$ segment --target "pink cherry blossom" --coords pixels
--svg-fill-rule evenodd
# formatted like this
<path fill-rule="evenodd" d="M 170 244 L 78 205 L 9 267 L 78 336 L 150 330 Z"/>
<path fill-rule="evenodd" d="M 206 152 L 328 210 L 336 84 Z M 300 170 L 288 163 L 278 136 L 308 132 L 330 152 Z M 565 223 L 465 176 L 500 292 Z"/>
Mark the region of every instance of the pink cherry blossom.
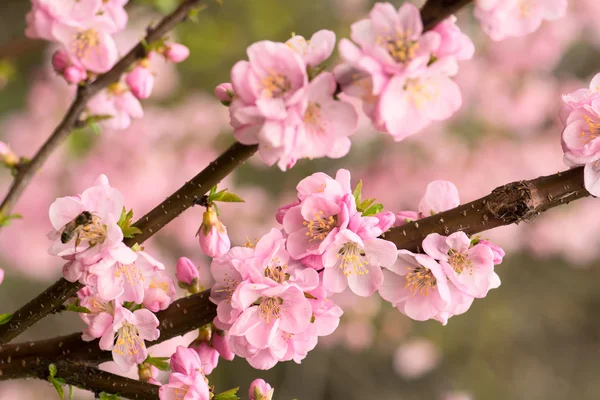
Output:
<path fill-rule="evenodd" d="M 231 350 L 229 344 L 229 335 L 226 331 L 217 330 L 213 332 L 212 339 L 212 345 L 219 354 L 223 359 L 231 361 L 236 356 Z"/>
<path fill-rule="evenodd" d="M 494 289 L 500 286 L 500 279 L 494 271 L 494 255 L 490 247 L 480 244 L 471 247 L 471 241 L 464 232 L 457 232 L 447 236 L 429 234 L 423 242 L 423 250 L 430 256 L 439 261 L 451 282 L 461 291 L 471 296 L 479 298 L 485 297 L 490 289 Z"/>
<path fill-rule="evenodd" d="M 198 285 L 199 275 L 198 269 L 191 260 L 185 257 L 181 257 L 177 262 L 176 269 L 176 276 L 178 281 L 183 284 L 190 286 Z"/>
<path fill-rule="evenodd" d="M 79 316 L 88 326 L 82 333 L 82 339 L 85 341 L 90 341 L 96 338 L 102 337 L 113 322 L 113 316 L 115 308 L 115 303 L 110 301 L 105 300 L 89 287 L 86 286 L 80 290 L 77 294 L 79 301 L 79 305 L 88 309 L 91 313 L 80 313 Z"/>
<path fill-rule="evenodd" d="M 494 40 L 501 40 L 507 37 L 514 36 L 522 36 L 533 32 L 538 29 L 543 20 L 547 20 L 551 21 L 560 18 L 566 14 L 567 8 L 567 0 L 547 0 L 543 1 L 525 0 L 510 0 L 496 1 L 482 0 L 477 2 L 477 6 L 475 10 L 475 15 L 480 21 L 485 32 Z"/>
<path fill-rule="evenodd" d="M 144 61 L 146 62 L 141 62 L 130 72 L 126 76 L 125 80 L 133 95 L 139 99 L 147 99 L 151 95 L 155 79 L 154 75 L 148 66 L 149 60 Z"/>
<path fill-rule="evenodd" d="M 475 50 L 474 45 L 470 38 L 459 30 L 461 29 L 456 24 L 457 19 L 455 16 L 451 16 L 435 26 L 433 31 L 439 34 L 441 40 L 439 48 L 434 52 L 435 57 L 439 59 L 446 57 L 452 57 L 458 60 L 467 60 L 472 58 Z"/>
<path fill-rule="evenodd" d="M 215 349 L 205 342 L 198 343 L 193 343 L 189 346 L 198 354 L 201 361 L 201 371 L 204 375 L 208 375 L 217 367 L 219 359 L 219 354 L 216 349 Z"/>
<path fill-rule="evenodd" d="M 493 261 L 495 266 L 496 265 L 501 264 L 505 255 L 505 251 L 499 246 L 494 244 L 491 242 L 487 240 L 479 240 L 478 243 L 486 246 L 489 247 L 492 251 L 494 257 Z"/>
<path fill-rule="evenodd" d="M 59 198 L 50 206 L 49 213 L 50 221 L 54 229 L 47 235 L 53 242 L 49 250 L 50 254 L 58 256 L 67 256 L 85 252 L 81 257 L 93 258 L 106 249 L 112 248 L 123 240 L 123 235 L 120 228 L 117 224 L 123 208 L 123 195 L 116 189 L 109 186 L 108 179 L 105 175 L 101 175 L 95 181 L 93 186 L 85 190 L 81 195 Z M 78 221 L 84 226 L 79 228 Z"/>
<path fill-rule="evenodd" d="M 202 361 L 198 353 L 193 349 L 182 346 L 178 346 L 175 352 L 171 357 L 170 362 L 171 371 L 176 373 L 180 373 L 186 375 L 190 375 L 194 372 L 201 371 L 202 367 Z"/>
<path fill-rule="evenodd" d="M 92 116 L 104 116 L 109 118 L 99 121 L 100 125 L 110 129 L 120 130 L 125 129 L 131 124 L 132 118 L 140 118 L 144 115 L 142 107 L 139 101 L 131 92 L 126 90 L 124 86 L 120 84 L 114 84 L 109 87 L 92 98 L 87 104 L 88 114 Z"/>
<path fill-rule="evenodd" d="M 383 270 L 385 278 L 379 292 L 382 297 L 389 302 L 401 312 L 414 320 L 423 321 L 430 319 L 435 319 L 445 324 L 447 320 L 440 315 L 448 306 L 451 301 L 451 295 L 446 275 L 441 265 L 429 256 L 421 254 L 414 254 L 406 250 L 399 250 L 397 262 Z"/>
<path fill-rule="evenodd" d="M 219 220 L 216 211 L 211 207 L 207 207 L 207 209 L 204 213 L 202 223 L 196 235 L 199 237 L 199 243 L 203 252 L 210 257 L 222 257 L 230 248 L 230 240 L 226 228 Z"/>
<path fill-rule="evenodd" d="M 132 312 L 125 308 L 117 306 L 114 312 L 114 319 L 110 327 L 101 338 L 99 344 L 102 350 L 112 350 L 113 359 L 121 371 L 126 372 L 134 365 L 142 363 L 147 357 L 147 350 L 144 340 L 152 341 L 158 339 L 160 332 L 157 328 L 160 322 L 151 311 L 143 309 Z"/>
<path fill-rule="evenodd" d="M 158 271 L 148 280 L 146 280 L 146 286 L 144 290 L 143 306 L 153 312 L 157 312 L 168 308 L 170 304 L 176 299 L 175 287 L 172 278 L 162 271 Z"/>
<path fill-rule="evenodd" d="M 164 52 L 165 57 L 170 61 L 175 63 L 179 63 L 187 59 L 190 53 L 189 49 L 184 45 L 177 43 L 168 43 Z"/>
<path fill-rule="evenodd" d="M 262 379 L 255 379 L 250 385 L 248 395 L 251 400 L 272 400 L 274 390 L 267 382 Z"/>
<path fill-rule="evenodd" d="M 96 73 L 102 73 L 108 71 L 116 62 L 118 58 L 118 53 L 116 45 L 111 35 L 101 27 L 91 24 L 87 26 L 80 25 L 78 26 L 56 25 L 52 26 L 52 35 L 57 41 L 61 43 L 63 48 L 67 53 L 72 63 L 86 70 Z"/>
<path fill-rule="evenodd" d="M 181 399 L 190 400 L 210 400 L 210 393 L 209 388 L 204 376 L 199 372 L 194 372 L 188 375 L 179 373 L 173 373 L 170 375 L 168 383 L 160 387 L 159 392 L 159 400 L 177 400 Z"/>
<path fill-rule="evenodd" d="M 312 37 L 308 41 L 303 37 L 299 35 L 295 35 L 285 43 L 303 57 L 303 59 L 307 66 L 314 67 L 320 64 L 329 58 L 333 52 L 336 40 L 335 33 L 328 30 L 320 30 L 312 35 Z"/>

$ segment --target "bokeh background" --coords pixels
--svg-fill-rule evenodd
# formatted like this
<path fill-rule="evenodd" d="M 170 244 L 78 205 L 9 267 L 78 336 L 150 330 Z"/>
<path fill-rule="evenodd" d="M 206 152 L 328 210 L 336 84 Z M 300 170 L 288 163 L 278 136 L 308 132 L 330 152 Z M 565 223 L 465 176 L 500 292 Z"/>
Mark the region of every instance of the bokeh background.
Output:
<path fill-rule="evenodd" d="M 445 328 L 436 322 L 414 323 L 376 296 L 364 299 L 344 294 L 336 299 L 346 312 L 335 334 L 324 338 L 300 365 L 285 362 L 268 371 L 253 371 L 244 360 L 223 361 L 210 377 L 217 390 L 240 386 L 244 395 L 252 379 L 262 376 L 276 388 L 276 399 L 338 399 L 551 400 L 600 398 L 600 203 L 591 198 L 540 215 L 533 223 L 503 228 L 482 235 L 503 245 L 508 255 L 498 269 L 503 285 L 475 303 L 467 314 L 452 318 Z M 349 155 L 341 160 L 303 160 L 287 173 L 265 166 L 257 155 L 221 184 L 246 199 L 246 203 L 222 205 L 223 219 L 235 244 L 258 237 L 274 226 L 277 207 L 293 199 L 296 182 L 317 170 L 333 174 L 340 167 L 351 169 L 355 184 L 362 177 L 365 195 L 376 197 L 391 211 L 414 210 L 429 181 L 442 178 L 457 184 L 463 202 L 470 201 L 509 181 L 533 178 L 563 170 L 558 115 L 562 94 L 585 85 L 600 68 L 600 3 L 596 0 L 570 0 L 569 15 L 526 37 L 493 43 L 483 34 L 469 8 L 459 14 L 460 27 L 476 41 L 476 58 L 462 63 L 457 79 L 464 97 L 463 109 L 449 122 L 436 124 L 399 144 L 374 130 L 364 118 Z M 229 79 L 229 70 L 252 42 L 264 39 L 285 41 L 294 33 L 308 37 L 318 29 L 333 29 L 340 38 L 348 35 L 350 23 L 365 16 L 373 3 L 367 0 L 224 0 L 222 7 L 214 3 L 198 15 L 198 22 L 181 25 L 172 36 L 191 48 L 191 57 L 176 67 L 156 58 L 152 64 L 158 80 L 153 96 L 143 103 L 146 115 L 124 131 L 75 131 L 34 178 L 15 211 L 24 216 L 0 232 L 0 265 L 7 273 L 0 290 L 0 312 L 12 312 L 60 276 L 61 262 L 47 254 L 48 208 L 56 197 L 82 192 L 102 172 L 125 194 L 126 204 L 140 217 L 203 168 L 233 141 L 226 108 L 212 96 L 212 87 Z M 0 7 L 0 135 L 19 155 L 32 156 L 57 124 L 72 97 L 73 89 L 55 76 L 48 64 L 52 49 L 45 43 L 23 37 L 28 0 L 2 0 Z M 208 261 L 193 237 L 201 221 L 201 209 L 191 209 L 151 239 L 145 248 L 174 271 L 176 258 L 186 256 L 197 262 L 209 287 Z M 130 25 L 117 39 L 123 53 L 142 37 L 145 26 L 173 8 L 177 0 L 129 0 Z M 0 382 L 0 400 L 58 398 L 47 382 Z M 19 339 L 39 339 L 80 330 L 83 326 L 75 314 L 49 317 Z M 154 355 L 169 355 L 177 343 L 190 343 L 193 334 L 150 352 Z M 7 170 L 0 171 L 0 193 L 8 189 L 12 177 Z M 91 395 L 77 391 L 76 398 L 89 399 Z"/>

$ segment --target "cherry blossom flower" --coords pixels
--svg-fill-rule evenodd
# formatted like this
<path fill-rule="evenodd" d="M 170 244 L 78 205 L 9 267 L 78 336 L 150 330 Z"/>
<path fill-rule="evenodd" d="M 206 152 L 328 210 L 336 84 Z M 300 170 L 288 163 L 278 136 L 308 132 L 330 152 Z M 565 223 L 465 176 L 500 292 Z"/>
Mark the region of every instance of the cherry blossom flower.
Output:
<path fill-rule="evenodd" d="M 143 306 L 153 312 L 156 312 L 167 309 L 171 303 L 175 300 L 176 296 L 174 283 L 172 278 L 164 273 L 164 271 L 155 271 L 155 274 L 152 275 L 149 280 L 145 280 L 146 285 L 144 291 Z"/>
<path fill-rule="evenodd" d="M 159 400 L 177 400 L 181 399 L 200 400 L 210 400 L 210 393 L 209 388 L 204 376 L 199 372 L 194 372 L 188 375 L 179 373 L 173 373 L 170 375 L 168 383 L 160 387 L 159 392 Z"/>
<path fill-rule="evenodd" d="M 493 261 L 494 265 L 496 265 L 501 264 L 505 255 L 505 252 L 501 247 L 494 244 L 487 240 L 479 240 L 478 243 L 486 246 L 490 248 L 492 251 L 494 257 Z"/>
<path fill-rule="evenodd" d="M 201 371 L 204 375 L 208 375 L 217 367 L 219 359 L 219 354 L 216 349 L 215 349 L 205 342 L 195 343 L 195 342 L 190 345 L 190 348 L 198 354 L 201 361 Z"/>
<path fill-rule="evenodd" d="M 199 243 L 203 252 L 210 257 L 222 257 L 230 248 L 230 240 L 225 226 L 220 221 L 215 210 L 211 207 L 207 207 L 207 208 L 203 215 L 202 223 L 196 235 L 199 237 Z"/>
<path fill-rule="evenodd" d="M 211 339 L 212 341 L 212 345 L 219 354 L 223 359 L 231 361 L 236 356 L 231 350 L 229 344 L 229 335 L 227 332 L 219 330 L 214 331 Z"/>
<path fill-rule="evenodd" d="M 170 359 L 170 366 L 172 372 L 190 375 L 194 372 L 201 371 L 202 369 L 202 361 L 198 353 L 191 348 L 187 348 L 183 346 L 178 346 L 175 352 Z"/>
<path fill-rule="evenodd" d="M 285 43 L 300 55 L 307 66 L 314 67 L 320 64 L 329 58 L 333 52 L 336 40 L 335 33 L 328 30 L 320 30 L 312 35 L 312 37 L 308 41 L 303 37 L 299 35 L 295 35 Z"/>
<path fill-rule="evenodd" d="M 251 383 L 248 394 L 250 400 L 272 400 L 274 390 L 267 382 L 262 379 L 256 379 Z"/>
<path fill-rule="evenodd" d="M 198 269 L 191 260 L 185 257 L 181 257 L 177 262 L 176 267 L 176 276 L 180 284 L 184 284 L 190 287 L 198 285 L 199 277 L 199 273 Z"/>
<path fill-rule="evenodd" d="M 103 116 L 109 118 L 103 119 L 98 123 L 102 126 L 111 129 L 119 130 L 126 129 L 131 124 L 132 118 L 140 118 L 144 115 L 142 107 L 138 99 L 120 83 L 115 83 L 99 93 L 90 100 L 87 105 L 88 114 L 92 116 Z"/>
<path fill-rule="evenodd" d="M 155 80 L 154 75 L 149 68 L 149 60 L 142 60 L 132 71 L 127 74 L 125 80 L 133 95 L 139 99 L 147 99 L 151 95 Z"/>
<path fill-rule="evenodd" d="M 104 300 L 97 292 L 93 291 L 90 287 L 86 286 L 80 290 L 77 294 L 79 301 L 79 305 L 88 309 L 91 313 L 79 313 L 80 318 L 86 323 L 88 327 L 82 331 L 82 339 L 85 341 L 90 341 L 96 338 L 101 338 L 113 322 L 113 318 L 115 307 L 114 302 Z"/>
<path fill-rule="evenodd" d="M 190 52 L 188 48 L 184 45 L 177 43 L 168 43 L 163 53 L 166 58 L 170 61 L 176 63 L 182 62 L 189 57 Z"/>
<path fill-rule="evenodd" d="M 155 315 L 149 310 L 142 309 L 132 312 L 125 308 L 117 306 L 114 312 L 114 319 L 110 327 L 101 338 L 99 344 L 102 350 L 112 350 L 113 359 L 121 371 L 126 372 L 133 366 L 137 364 L 141 364 L 147 357 L 147 350 L 144 340 L 152 341 L 158 339 L 161 332 L 157 329 L 159 322 Z"/>
<path fill-rule="evenodd" d="M 430 256 L 439 261 L 451 282 L 461 291 L 471 296 L 479 298 L 485 297 L 490 289 L 494 289 L 500 286 L 500 279 L 494 271 L 494 255 L 490 247 L 480 244 L 471 247 L 471 241 L 464 232 L 456 232 L 447 237 L 435 233 L 427 236 L 423 243 L 423 250 Z"/>

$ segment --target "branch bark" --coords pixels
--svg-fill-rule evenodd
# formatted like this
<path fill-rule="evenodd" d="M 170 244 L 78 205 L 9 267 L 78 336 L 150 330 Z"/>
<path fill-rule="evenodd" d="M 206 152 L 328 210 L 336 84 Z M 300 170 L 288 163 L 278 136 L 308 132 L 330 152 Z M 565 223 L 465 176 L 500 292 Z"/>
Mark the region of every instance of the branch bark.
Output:
<path fill-rule="evenodd" d="M 6 196 L 0 205 L 0 215 L 8 215 L 11 211 L 34 175 L 42 166 L 52 153 L 68 136 L 75 127 L 88 102 L 92 97 L 112 83 L 117 82 L 121 76 L 133 62 L 146 56 L 146 52 L 143 43 L 151 43 L 161 38 L 178 24 L 186 19 L 189 12 L 199 4 L 202 0 L 184 0 L 175 11 L 163 19 L 154 27 L 149 27 L 145 39 L 128 52 L 111 70 L 97 77 L 93 82 L 79 87 L 76 96 L 63 119 L 40 149 L 29 162 L 21 166 Z"/>

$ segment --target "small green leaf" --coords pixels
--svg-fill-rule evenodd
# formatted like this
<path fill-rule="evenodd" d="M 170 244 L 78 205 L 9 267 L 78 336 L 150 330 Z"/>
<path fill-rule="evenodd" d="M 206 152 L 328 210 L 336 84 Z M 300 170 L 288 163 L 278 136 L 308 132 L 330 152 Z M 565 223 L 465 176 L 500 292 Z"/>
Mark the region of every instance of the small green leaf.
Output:
<path fill-rule="evenodd" d="M 236 395 L 237 391 L 238 393 L 239 387 L 238 387 L 226 391 L 221 393 L 214 396 L 212 400 L 237 400 L 241 398 Z"/>
<path fill-rule="evenodd" d="M 5 314 L 0 314 L 0 325 L 3 325 L 7 323 L 12 319 L 13 315 L 14 314 L 8 313 L 3 313 Z"/>
<path fill-rule="evenodd" d="M 0 226 L 8 226 L 13 219 L 22 219 L 22 216 L 19 214 L 10 214 L 5 216 L 0 214 Z"/>
<path fill-rule="evenodd" d="M 217 185 L 216 185 L 212 187 L 209 193 L 209 197 L 213 196 L 217 191 Z"/>
<path fill-rule="evenodd" d="M 357 204 L 357 207 L 358 211 L 364 212 L 366 210 L 377 200 L 374 198 L 370 198 L 363 201 L 359 204 Z"/>
<path fill-rule="evenodd" d="M 211 193 L 209 196 L 209 203 L 216 202 L 216 201 L 221 202 L 245 202 L 241 197 L 232 193 L 228 192 L 227 193 L 227 189 L 225 189 L 218 192 L 214 193 L 213 194 L 211 189 Z"/>
<path fill-rule="evenodd" d="M 55 377 L 57 372 L 57 368 L 55 364 L 50 364 L 48 370 L 49 368 L 50 377 Z"/>
<path fill-rule="evenodd" d="M 217 214 L 217 216 L 220 216 L 221 215 L 219 207 L 215 204 L 213 202 L 212 206 Z"/>
<path fill-rule="evenodd" d="M 50 382 L 54 387 L 61 399 L 64 399 L 64 392 L 63 388 L 61 384 L 57 379 L 50 377 L 49 380 Z"/>
<path fill-rule="evenodd" d="M 99 399 L 102 400 L 120 400 L 120 397 L 114 394 L 109 394 L 105 392 L 101 392 L 98 396 Z"/>
<path fill-rule="evenodd" d="M 74 389 L 72 385 L 69 385 L 69 399 L 72 400 L 74 397 Z"/>
<path fill-rule="evenodd" d="M 357 185 L 354 190 L 353 195 L 355 199 L 357 204 L 358 204 L 362 201 L 361 200 L 362 185 L 363 187 L 362 180 L 361 181 L 360 179 Z"/>
<path fill-rule="evenodd" d="M 124 206 L 118 224 L 122 231 L 124 238 L 133 238 L 137 234 L 141 234 L 142 232 L 138 227 L 132 226 L 133 212 L 132 208 L 128 213 L 125 208 Z"/>
<path fill-rule="evenodd" d="M 70 311 L 79 313 L 83 313 L 88 314 L 92 312 L 88 309 L 88 308 L 74 304 L 68 304 L 70 305 L 65 305 L 65 311 Z"/>
<path fill-rule="evenodd" d="M 379 213 L 383 210 L 384 206 L 383 205 L 378 203 L 373 205 L 363 212 L 363 216 L 368 216 L 375 215 Z"/>
<path fill-rule="evenodd" d="M 169 357 L 151 357 L 149 356 L 144 362 L 144 363 L 152 365 L 162 371 L 170 371 L 170 366 L 169 362 L 166 361 L 169 360 Z"/>

